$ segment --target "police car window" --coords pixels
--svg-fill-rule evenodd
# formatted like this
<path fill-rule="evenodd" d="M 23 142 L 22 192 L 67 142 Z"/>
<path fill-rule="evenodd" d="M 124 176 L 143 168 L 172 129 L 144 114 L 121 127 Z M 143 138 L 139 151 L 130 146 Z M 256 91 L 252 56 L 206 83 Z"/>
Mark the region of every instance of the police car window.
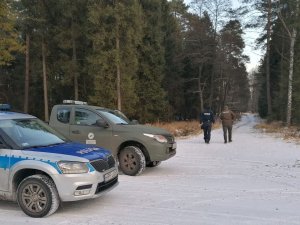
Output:
<path fill-rule="evenodd" d="M 69 123 L 70 119 L 70 109 L 68 108 L 58 108 L 57 113 L 57 120 L 63 123 Z"/>
<path fill-rule="evenodd" d="M 0 136 L 0 148 L 6 147 L 6 146 L 2 140 L 1 134 Z"/>
<path fill-rule="evenodd" d="M 96 114 L 90 111 L 83 109 L 76 109 L 75 112 L 75 124 L 78 125 L 84 125 L 88 126 L 92 125 L 96 125 L 97 120 L 102 120 L 102 118 Z"/>
<path fill-rule="evenodd" d="M 0 121 L 0 129 L 18 146 L 22 149 L 35 147 L 46 146 L 63 143 L 67 140 L 51 128 L 41 121 L 37 119 L 15 119 L 13 120 L 4 120 Z"/>

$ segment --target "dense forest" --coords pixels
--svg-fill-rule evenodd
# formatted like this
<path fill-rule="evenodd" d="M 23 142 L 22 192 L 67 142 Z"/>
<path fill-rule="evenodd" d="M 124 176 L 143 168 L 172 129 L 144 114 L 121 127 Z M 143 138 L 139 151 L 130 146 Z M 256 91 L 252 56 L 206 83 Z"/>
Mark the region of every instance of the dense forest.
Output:
<path fill-rule="evenodd" d="M 253 28 L 260 27 L 264 28 L 263 32 L 257 41 L 257 46 L 263 49 L 265 53 L 260 65 L 258 65 L 258 69 L 250 73 L 251 80 L 250 85 L 253 90 L 253 97 L 258 105 L 254 106 L 262 117 L 266 117 L 270 120 L 276 120 L 283 121 L 287 126 L 300 123 L 300 69 L 299 65 L 300 57 L 300 38 L 298 33 L 299 27 L 299 0 L 244 0 L 245 5 L 241 9 L 245 15 L 252 15 L 252 20 L 249 22 L 248 26 Z M 254 10 L 260 13 L 256 16 L 253 15 Z"/>
<path fill-rule="evenodd" d="M 47 121 L 49 117 L 49 111 L 54 104 L 61 103 L 63 99 L 72 99 L 86 101 L 90 104 L 122 110 L 125 114 L 142 122 L 164 121 L 197 119 L 200 111 L 207 105 L 218 114 L 225 104 L 238 111 L 245 111 L 249 109 L 250 89 L 255 91 L 259 99 L 260 111 L 265 112 L 266 100 L 265 93 L 257 94 L 259 88 L 266 91 L 264 78 L 266 59 L 262 64 L 250 83 L 246 67 L 248 57 L 243 54 L 244 46 L 242 21 L 237 20 L 243 16 L 241 12 L 231 10 L 230 0 L 192 1 L 189 7 L 183 0 L 21 0 L 0 0 L 0 98 L 2 103 L 10 103 L 15 110 L 25 111 Z M 284 118 L 287 93 L 286 93 L 290 39 L 283 23 L 272 16 L 270 43 L 270 69 L 272 108 L 277 118 Z M 289 30 L 293 33 L 293 18 L 299 14 L 291 13 L 295 8 L 289 5 L 291 1 L 287 1 L 288 6 L 282 8 L 281 16 Z M 293 104 L 293 113 L 300 110 L 300 105 Z M 255 7 L 255 1 L 250 1 L 246 5 Z M 300 81 L 295 74 L 295 86 Z M 300 54 L 295 54 L 295 66 L 297 58 Z"/>

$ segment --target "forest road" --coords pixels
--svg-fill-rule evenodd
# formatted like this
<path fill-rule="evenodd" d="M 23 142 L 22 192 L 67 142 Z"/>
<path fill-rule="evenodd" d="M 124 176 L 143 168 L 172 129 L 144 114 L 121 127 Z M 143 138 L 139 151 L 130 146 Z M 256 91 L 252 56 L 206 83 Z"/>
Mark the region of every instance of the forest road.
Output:
<path fill-rule="evenodd" d="M 262 133 L 253 128 L 259 119 L 253 115 L 245 114 L 241 121 L 234 125 L 233 134 L 233 142 L 224 144 L 222 130 L 218 129 L 212 132 L 212 139 L 210 144 L 205 144 L 202 135 L 177 140 L 178 144 L 177 155 L 155 168 L 148 168 L 142 175 L 135 177 L 119 175 L 120 184 L 116 189 L 97 199 L 83 201 L 79 202 L 63 203 L 59 210 L 50 217 L 39 219 L 30 218 L 23 213 L 15 203 L 0 201 L 0 224 L 61 225 L 77 224 L 134 225 L 238 225 L 300 225 L 300 146 Z"/>

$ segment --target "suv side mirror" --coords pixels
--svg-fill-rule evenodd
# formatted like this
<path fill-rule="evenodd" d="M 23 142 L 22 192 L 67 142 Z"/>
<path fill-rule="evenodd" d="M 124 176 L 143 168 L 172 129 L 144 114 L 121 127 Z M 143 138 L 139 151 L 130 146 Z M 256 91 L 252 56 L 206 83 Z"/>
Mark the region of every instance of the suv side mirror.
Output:
<path fill-rule="evenodd" d="M 105 128 L 108 128 L 109 126 L 109 124 L 105 121 L 101 119 L 98 119 L 96 122 L 97 126 Z"/>
<path fill-rule="evenodd" d="M 138 120 L 132 120 L 131 119 L 130 124 L 134 125 L 139 124 Z"/>

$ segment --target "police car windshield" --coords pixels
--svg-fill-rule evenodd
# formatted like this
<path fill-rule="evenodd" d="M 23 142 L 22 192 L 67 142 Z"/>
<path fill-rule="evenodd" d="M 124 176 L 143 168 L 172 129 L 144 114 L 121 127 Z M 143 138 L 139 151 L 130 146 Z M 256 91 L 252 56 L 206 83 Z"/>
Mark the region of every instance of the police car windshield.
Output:
<path fill-rule="evenodd" d="M 37 147 L 48 146 L 64 143 L 67 140 L 43 122 L 37 119 L 12 119 L 10 120 L 0 120 L 0 127 L 1 131 L 5 133 L 16 145 L 20 147 L 20 149 L 25 149 Z"/>
<path fill-rule="evenodd" d="M 124 116 L 122 116 L 122 114 L 119 114 L 118 111 L 110 111 L 98 109 L 97 111 L 101 113 L 103 115 L 109 120 L 113 123 L 116 124 L 128 125 L 129 124 L 129 120 L 127 119 L 123 113 Z"/>

